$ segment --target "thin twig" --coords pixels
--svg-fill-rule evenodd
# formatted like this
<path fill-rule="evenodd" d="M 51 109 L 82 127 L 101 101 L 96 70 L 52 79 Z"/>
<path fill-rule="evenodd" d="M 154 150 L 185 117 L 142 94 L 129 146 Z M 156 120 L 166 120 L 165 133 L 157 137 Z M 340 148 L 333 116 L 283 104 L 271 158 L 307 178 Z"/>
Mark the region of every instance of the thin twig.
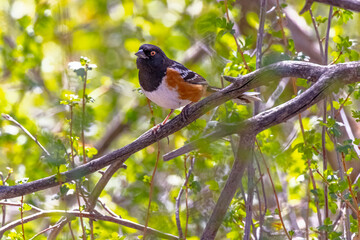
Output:
<path fill-rule="evenodd" d="M 260 154 L 262 158 L 263 162 L 265 166 L 271 183 L 274 194 L 278 209 L 279 217 L 283 228 L 286 235 L 289 240 L 291 240 L 291 237 L 288 232 L 286 228 L 283 220 L 282 215 L 281 209 L 279 201 L 275 187 L 275 186 L 272 179 L 269 168 L 263 155 L 259 144 L 257 140 L 255 140 L 257 146 Z"/>
<path fill-rule="evenodd" d="M 37 139 L 37 138 L 32 135 L 29 131 L 13 118 L 10 115 L 6 114 L 1 114 L 3 118 L 7 120 L 12 122 L 13 123 L 22 130 L 37 144 L 43 151 L 47 156 L 50 156 L 50 154 L 42 145 Z"/>
<path fill-rule="evenodd" d="M 50 217 L 66 216 L 66 217 L 70 218 L 83 216 L 83 217 L 95 220 L 106 221 L 116 223 L 123 226 L 141 231 L 144 231 L 144 226 L 133 222 L 128 220 L 122 219 L 118 217 L 114 217 L 96 213 L 83 212 L 81 213 L 78 211 L 73 211 L 51 210 L 44 211 L 28 216 L 23 219 L 24 224 L 41 218 Z M 160 238 L 169 239 L 179 239 L 178 237 L 173 235 L 164 233 L 159 231 L 152 228 L 148 228 L 147 230 L 149 234 L 151 234 Z M 7 231 L 12 229 L 22 224 L 21 218 L 12 222 L 0 228 L 0 235 Z"/>
<path fill-rule="evenodd" d="M 248 172 L 248 183 L 247 196 L 247 200 L 245 205 L 246 213 L 245 223 L 244 234 L 244 240 L 250 240 L 251 238 L 252 215 L 253 211 L 253 207 L 254 187 L 254 179 L 255 171 L 253 166 L 253 162 L 249 162 L 247 166 Z"/>
<path fill-rule="evenodd" d="M 82 143 L 83 159 L 83 163 L 86 164 L 87 160 L 86 161 L 87 155 L 86 157 L 85 138 L 85 125 L 86 119 L 85 121 L 86 115 L 86 104 L 87 100 L 86 93 L 87 80 L 88 72 L 88 62 L 87 64 L 86 62 L 84 71 L 84 75 L 83 82 L 84 80 L 83 87 L 82 106 L 82 118 L 81 131 Z M 90 239 L 93 240 L 94 240 L 93 225 L 93 223 L 91 219 L 89 220 L 90 234 Z M 86 238 L 86 234 L 84 231 L 84 223 L 82 222 L 82 218 L 80 218 L 83 231 L 83 236 L 85 235 Z M 84 198 L 83 198 L 84 200 L 86 199 Z M 78 201 L 79 203 L 79 198 Z"/>
<path fill-rule="evenodd" d="M 87 161 L 86 158 L 85 141 L 85 133 L 84 135 L 85 129 L 85 120 L 86 100 L 86 89 L 87 79 L 88 65 L 86 62 L 85 67 L 85 71 L 83 81 L 84 81 L 83 86 L 82 106 L 82 126 L 81 131 L 82 141 L 83 157 L 83 161 L 84 165 Z"/>
<path fill-rule="evenodd" d="M 179 235 L 180 239 L 183 239 L 184 236 L 183 233 L 180 220 L 180 203 L 181 197 L 184 191 L 184 186 L 185 188 L 188 184 L 188 181 L 192 173 L 194 165 L 195 160 L 194 156 L 191 160 L 191 164 L 188 171 L 187 170 L 186 176 L 184 182 L 181 187 L 177 197 L 176 196 L 175 211 L 175 217 Z M 186 235 L 185 236 L 186 238 Z"/>
<path fill-rule="evenodd" d="M 109 213 L 111 216 L 115 217 L 119 217 L 119 216 L 109 209 L 103 201 L 99 198 L 97 200 L 101 205 L 105 211 Z"/>
<path fill-rule="evenodd" d="M 328 17 L 327 28 L 325 38 L 324 56 L 324 65 L 327 65 L 328 63 L 328 59 L 329 43 L 329 38 L 331 26 L 332 16 L 333 11 L 333 7 L 331 6 L 330 5 Z"/>
<path fill-rule="evenodd" d="M 2 205 L 2 221 L 1 226 L 4 226 L 5 225 L 6 217 L 6 206 L 4 205 Z M 4 186 L 6 183 L 7 182 L 3 180 L 5 180 L 3 175 L 1 171 L 0 173 L 0 177 L 3 184 Z M 0 240 L 2 237 L 2 235 L 0 235 Z M 5 201 L 7 201 L 6 199 Z"/>
<path fill-rule="evenodd" d="M 334 64 L 338 61 L 340 57 L 343 53 L 341 50 L 340 53 L 338 55 L 329 65 L 333 65 Z"/>
<path fill-rule="evenodd" d="M 266 13 L 266 6 L 267 1 L 265 0 L 260 0 L 260 10 L 259 17 L 260 15 L 259 23 L 259 27 L 257 35 L 256 50 L 256 67 L 258 70 L 261 66 L 262 56 L 263 55 L 262 50 L 264 34 L 264 29 Z"/>
<path fill-rule="evenodd" d="M 188 198 L 188 184 L 185 184 L 185 199 L 186 217 L 185 230 L 184 234 L 185 240 L 186 240 L 188 228 L 189 215 Z M 184 166 L 185 178 L 187 178 L 187 169 L 186 160 L 188 159 L 184 158 Z"/>
<path fill-rule="evenodd" d="M 72 230 L 71 226 L 70 225 L 72 219 L 70 219 L 67 217 L 62 217 L 54 224 L 58 226 L 58 227 L 53 229 L 48 233 L 47 240 L 56 240 L 57 238 L 57 236 L 66 225 L 69 225 L 70 227 L 69 227 L 71 231 L 70 231 L 72 234 Z M 66 208 L 65 210 L 67 210 Z M 74 238 L 72 239 L 74 240 Z"/>
<path fill-rule="evenodd" d="M 310 207 L 309 208 L 311 200 L 310 193 L 310 187 L 308 182 L 306 185 L 306 194 L 307 198 L 306 202 L 305 223 L 305 232 L 306 240 L 307 240 L 311 239 L 309 237 L 309 228 L 310 230 L 309 223 Z"/>
<path fill-rule="evenodd" d="M 160 143 L 161 142 L 157 141 L 157 152 L 156 161 L 151 178 L 150 183 L 149 199 L 147 212 L 144 230 L 143 235 L 143 239 L 146 240 L 146 235 L 148 224 L 150 218 L 151 206 L 153 190 L 154 185 L 154 181 L 158 165 L 160 157 Z M 154 118 L 153 111 L 150 104 L 150 100 L 148 98 L 148 105 L 150 109 L 151 115 L 152 113 L 152 118 Z M 155 122 L 153 124 L 155 127 Z"/>
<path fill-rule="evenodd" d="M 329 38 L 332 16 L 333 8 L 334 7 L 330 6 L 328 17 L 326 34 L 325 37 L 325 44 L 324 48 L 323 64 L 326 65 L 328 64 Z M 326 126 L 322 126 L 322 143 L 323 163 L 323 171 L 327 170 L 326 146 Z M 324 191 L 325 211 L 325 219 L 329 217 L 329 211 L 328 190 L 328 185 L 324 183 Z M 323 111 L 324 111 L 323 116 L 323 123 L 326 124 L 327 118 L 327 97 L 324 98 Z M 325 240 L 328 240 L 328 233 L 329 232 L 325 231 Z"/>
<path fill-rule="evenodd" d="M 232 34 L 233 37 L 237 47 L 237 50 L 240 54 L 242 58 L 245 68 L 250 72 L 251 72 L 251 70 L 246 61 L 244 54 L 236 37 L 235 34 Z M 226 14 L 227 21 L 230 22 L 231 22 L 230 19 L 228 7 L 227 3 L 228 4 L 227 0 L 224 1 L 224 2 Z"/>
<path fill-rule="evenodd" d="M 22 203 L 20 202 L 10 202 L 6 200 L 4 201 L 0 201 L 0 205 L 5 206 L 16 206 L 21 207 Z M 31 207 L 31 211 L 32 210 L 39 211 L 37 212 L 43 211 L 43 210 L 31 204 L 26 204 L 28 205 Z"/>
<path fill-rule="evenodd" d="M 288 51 L 287 48 L 288 44 L 284 29 L 283 18 L 281 8 L 279 1 L 280 0 L 276 0 L 277 6 L 276 8 L 277 12 L 276 10 L 278 17 L 279 15 L 279 25 L 281 30 L 283 42 L 286 50 L 284 51 Z"/>
<path fill-rule="evenodd" d="M 79 193 L 80 189 L 79 184 L 81 183 L 76 182 L 76 197 L 79 209 L 80 215 L 80 217 L 79 217 L 82 230 L 83 234 L 82 235 L 83 240 L 86 240 L 86 232 L 83 219 L 83 216 L 81 215 L 82 211 L 82 207 L 81 205 Z"/>
<path fill-rule="evenodd" d="M 321 137 L 322 141 L 322 151 L 323 167 L 323 171 L 326 171 L 327 169 L 326 147 L 326 126 L 323 126 L 322 129 Z M 329 216 L 329 210 L 328 191 L 328 187 L 324 182 L 324 196 L 325 214 L 325 218 L 324 220 L 328 218 Z M 323 101 L 323 123 L 326 124 L 327 120 L 327 97 L 325 97 Z M 325 231 L 325 240 L 328 240 L 328 233 L 329 232 Z"/>
<path fill-rule="evenodd" d="M 320 50 L 320 53 L 323 60 L 324 58 L 324 52 L 322 42 L 320 38 L 318 26 L 316 23 L 315 19 L 313 15 L 313 13 L 310 7 L 309 12 L 314 28 L 318 42 Z"/>
<path fill-rule="evenodd" d="M 21 216 L 21 220 L 22 232 L 23 240 L 26 240 L 25 236 L 24 223 L 23 208 L 23 196 L 21 196 L 21 200 L 19 201 L 21 201 L 20 210 Z"/>
<path fill-rule="evenodd" d="M 263 177 L 263 173 L 262 173 L 260 164 L 256 155 L 255 153 L 254 155 L 258 169 L 260 177 L 260 181 L 263 195 L 264 203 L 264 209 L 262 212 L 261 205 L 261 201 L 259 196 L 259 209 L 260 215 L 259 222 L 260 234 L 259 239 L 262 239 L 262 233 L 263 225 L 265 218 L 267 210 L 267 200 L 266 195 L 264 182 Z"/>
<path fill-rule="evenodd" d="M 70 118 L 69 122 L 70 128 L 69 133 L 70 137 L 69 135 L 71 154 L 71 163 L 70 163 L 72 168 L 75 168 L 74 153 L 74 146 L 73 129 L 73 107 L 71 103 L 70 106 Z"/>
<path fill-rule="evenodd" d="M 73 240 L 75 240 L 76 239 L 72 229 L 71 222 L 72 221 L 68 221 L 69 230 L 71 234 Z"/>
<path fill-rule="evenodd" d="M 147 213 L 146 218 L 143 235 L 144 240 L 146 239 L 146 234 L 148 226 L 148 223 L 150 218 L 151 206 L 153 190 L 154 182 L 155 177 L 159 161 L 160 157 L 160 142 L 158 142 L 157 145 L 158 150 L 157 153 L 157 157 L 156 161 L 152 175 L 150 183 L 149 199 Z"/>
<path fill-rule="evenodd" d="M 74 152 L 74 148 L 73 129 L 73 105 L 71 104 L 69 105 L 70 109 L 70 122 L 69 120 L 70 128 L 70 133 L 69 131 L 70 136 L 70 140 L 71 156 L 71 165 L 73 169 L 75 167 Z M 80 182 L 76 181 L 76 189 L 75 193 L 79 209 L 79 210 L 81 214 L 82 209 L 81 202 L 80 204 L 79 187 L 79 183 Z M 80 221 L 83 234 L 82 235 L 83 240 L 86 240 L 86 234 L 82 216 L 80 215 Z"/>
<path fill-rule="evenodd" d="M 46 232 L 47 231 L 48 231 L 55 228 L 59 227 L 58 224 L 56 224 L 54 225 L 49 227 L 45 229 L 44 229 L 36 234 L 31 238 L 28 240 L 33 240 L 34 239 L 38 236 Z"/>
<path fill-rule="evenodd" d="M 334 118 L 335 119 L 337 118 L 343 108 L 345 103 L 349 100 L 349 98 L 352 93 L 353 92 L 349 92 L 346 97 L 345 99 L 340 106 L 335 115 Z"/>

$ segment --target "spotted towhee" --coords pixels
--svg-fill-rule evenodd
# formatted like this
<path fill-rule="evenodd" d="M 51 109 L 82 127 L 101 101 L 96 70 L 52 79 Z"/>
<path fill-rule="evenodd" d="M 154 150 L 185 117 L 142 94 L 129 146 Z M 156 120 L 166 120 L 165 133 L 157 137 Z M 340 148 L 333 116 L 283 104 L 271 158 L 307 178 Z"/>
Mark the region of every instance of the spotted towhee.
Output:
<path fill-rule="evenodd" d="M 181 64 L 168 58 L 160 48 L 154 45 L 148 44 L 143 44 L 135 55 L 138 57 L 136 63 L 139 70 L 139 80 L 141 88 L 146 97 L 161 107 L 171 109 L 169 114 L 161 124 L 165 124 L 168 119 L 175 109 L 176 109 L 194 102 L 198 102 L 202 97 L 206 96 L 208 92 L 213 92 L 220 89 L 209 86 L 207 81 L 200 75 L 188 69 Z M 255 96 L 259 93 L 247 92 L 238 97 L 244 103 L 248 103 L 251 101 L 261 100 Z"/>

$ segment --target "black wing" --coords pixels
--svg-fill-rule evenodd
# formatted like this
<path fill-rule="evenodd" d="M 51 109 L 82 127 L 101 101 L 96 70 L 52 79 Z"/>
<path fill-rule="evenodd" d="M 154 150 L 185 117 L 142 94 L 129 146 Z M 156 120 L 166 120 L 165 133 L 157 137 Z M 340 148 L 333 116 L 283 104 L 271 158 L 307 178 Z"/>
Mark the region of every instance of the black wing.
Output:
<path fill-rule="evenodd" d="M 186 67 L 179 63 L 175 61 L 173 61 L 173 62 L 170 66 L 170 68 L 174 69 L 179 72 L 181 76 L 186 82 L 194 84 L 204 85 L 208 85 L 207 81 L 200 75 L 186 68 Z"/>

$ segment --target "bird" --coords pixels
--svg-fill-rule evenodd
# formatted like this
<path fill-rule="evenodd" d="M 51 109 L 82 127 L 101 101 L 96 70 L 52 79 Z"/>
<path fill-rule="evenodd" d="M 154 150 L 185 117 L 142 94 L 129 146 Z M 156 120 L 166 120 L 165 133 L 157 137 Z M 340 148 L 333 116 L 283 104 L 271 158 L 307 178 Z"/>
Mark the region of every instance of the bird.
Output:
<path fill-rule="evenodd" d="M 170 113 L 166 117 L 159 126 L 163 125 L 167 122 L 174 110 L 185 106 L 185 108 L 193 103 L 198 102 L 201 98 L 221 89 L 209 85 L 205 78 L 199 74 L 187 68 L 182 64 L 167 57 L 160 47 L 150 44 L 143 44 L 135 54 L 137 57 L 136 64 L 139 71 L 138 76 L 141 89 L 147 98 L 159 106 L 166 109 L 170 109 Z M 252 92 L 246 92 L 238 97 L 242 103 L 248 103 L 252 101 L 262 100 L 256 96 L 260 93 Z"/>

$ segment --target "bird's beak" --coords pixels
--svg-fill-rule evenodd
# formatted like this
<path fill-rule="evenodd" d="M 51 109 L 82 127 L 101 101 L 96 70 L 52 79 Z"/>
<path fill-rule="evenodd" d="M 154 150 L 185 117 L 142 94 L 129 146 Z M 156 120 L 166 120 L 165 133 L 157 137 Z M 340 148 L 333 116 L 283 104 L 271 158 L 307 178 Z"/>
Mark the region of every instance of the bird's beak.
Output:
<path fill-rule="evenodd" d="M 139 51 L 135 53 L 136 56 L 140 58 L 147 59 L 148 59 L 148 55 L 147 57 L 146 55 L 142 49 L 139 50 Z"/>

